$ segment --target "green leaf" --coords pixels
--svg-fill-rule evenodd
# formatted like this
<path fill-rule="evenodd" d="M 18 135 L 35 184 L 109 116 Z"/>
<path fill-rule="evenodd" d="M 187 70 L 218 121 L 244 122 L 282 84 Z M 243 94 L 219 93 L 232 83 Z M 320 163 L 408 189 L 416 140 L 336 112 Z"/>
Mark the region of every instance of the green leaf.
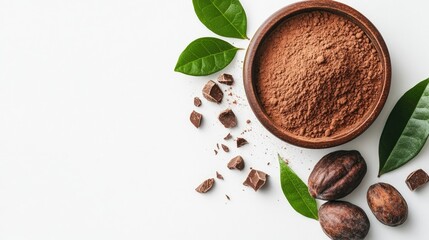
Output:
<path fill-rule="evenodd" d="M 175 67 L 175 71 L 184 73 L 184 74 L 196 76 L 204 76 L 209 75 L 218 71 L 224 68 L 232 61 L 236 54 L 239 49 L 224 41 L 216 38 L 205 37 L 207 38 L 200 38 L 196 40 L 189 44 L 186 48 L 181 54 Z"/>
<path fill-rule="evenodd" d="M 318 220 L 318 210 L 316 201 L 309 193 L 308 188 L 304 182 L 297 176 L 284 160 L 283 160 L 280 155 L 278 157 L 280 166 L 280 170 L 281 186 L 284 194 L 291 206 L 299 213 L 309 218 L 313 219 Z"/>
<path fill-rule="evenodd" d="M 247 21 L 246 14 L 239 0 L 193 0 L 194 9 L 198 17 L 203 24 L 209 29 L 213 32 L 221 36 L 228 37 L 244 39 L 248 39 L 246 34 L 247 28 Z"/>
<path fill-rule="evenodd" d="M 389 172 L 398 168 L 405 164 L 416 156 L 420 151 L 424 145 L 429 135 L 429 79 L 426 79 L 415 86 L 403 95 L 396 104 L 389 116 L 386 123 L 381 136 L 379 146 L 379 162 L 380 160 L 379 176 L 385 173 Z"/>

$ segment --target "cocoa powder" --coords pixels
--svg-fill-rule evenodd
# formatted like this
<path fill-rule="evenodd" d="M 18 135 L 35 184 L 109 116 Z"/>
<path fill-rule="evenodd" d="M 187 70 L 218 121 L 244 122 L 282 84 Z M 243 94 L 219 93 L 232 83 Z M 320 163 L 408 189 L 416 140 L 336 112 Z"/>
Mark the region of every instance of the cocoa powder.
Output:
<path fill-rule="evenodd" d="M 260 100 L 266 112 L 276 125 L 298 136 L 309 138 L 333 137 L 340 134 L 361 123 L 372 111 L 381 93 L 383 70 L 378 53 L 371 41 L 359 27 L 344 17 L 332 13 L 321 11 L 314 11 L 297 15 L 279 24 L 263 42 L 257 52 L 255 73 L 257 77 L 257 87 Z"/>

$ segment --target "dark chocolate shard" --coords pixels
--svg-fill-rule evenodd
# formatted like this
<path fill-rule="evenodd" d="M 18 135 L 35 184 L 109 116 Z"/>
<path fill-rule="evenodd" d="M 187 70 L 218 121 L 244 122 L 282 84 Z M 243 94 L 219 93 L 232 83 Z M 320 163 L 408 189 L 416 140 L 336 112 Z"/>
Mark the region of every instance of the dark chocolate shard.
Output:
<path fill-rule="evenodd" d="M 225 195 L 228 201 L 229 199 L 230 201 L 230 197 L 229 196 L 225 194 Z"/>
<path fill-rule="evenodd" d="M 206 180 L 198 186 L 195 190 L 200 193 L 205 193 L 209 191 L 213 186 L 215 181 L 214 178 L 211 178 Z"/>
<path fill-rule="evenodd" d="M 201 126 L 202 118 L 203 118 L 202 114 L 199 113 L 195 111 L 193 111 L 190 116 L 190 120 L 193 125 L 197 128 L 199 128 Z"/>
<path fill-rule="evenodd" d="M 243 138 L 238 137 L 237 140 L 237 148 L 239 148 L 247 144 L 248 144 L 247 140 Z"/>
<path fill-rule="evenodd" d="M 250 172 L 243 185 L 248 186 L 252 188 L 256 191 L 257 191 L 264 186 L 267 180 L 268 175 L 267 174 L 263 172 L 258 170 L 252 169 Z"/>
<path fill-rule="evenodd" d="M 229 132 L 228 135 L 227 134 L 224 138 L 224 140 L 228 140 L 232 138 L 232 136 Z"/>
<path fill-rule="evenodd" d="M 202 104 L 202 102 L 200 98 L 198 97 L 194 97 L 194 104 L 196 107 L 200 107 Z"/>
<path fill-rule="evenodd" d="M 220 103 L 222 102 L 223 94 L 222 90 L 220 88 L 214 81 L 211 80 L 207 82 L 202 91 L 203 95 L 207 100 L 213 102 Z"/>
<path fill-rule="evenodd" d="M 229 147 L 225 146 L 227 145 L 221 144 L 222 149 L 226 152 L 229 152 L 229 150 L 230 152 Z"/>
<path fill-rule="evenodd" d="M 216 171 L 216 177 L 221 180 L 224 180 L 224 178 L 221 174 Z"/>
<path fill-rule="evenodd" d="M 232 128 L 236 126 L 237 125 L 237 121 L 236 117 L 234 113 L 231 109 L 226 109 L 220 113 L 218 117 L 219 121 L 223 124 L 225 128 Z"/>
<path fill-rule="evenodd" d="M 240 170 L 244 169 L 245 163 L 242 157 L 241 156 L 237 156 L 233 158 L 232 158 L 227 165 L 228 168 L 231 169 L 236 169 Z"/>
<path fill-rule="evenodd" d="M 215 155 L 219 154 L 218 153 L 218 152 L 215 148 L 214 151 Z"/>
<path fill-rule="evenodd" d="M 234 82 L 233 76 L 229 74 L 225 74 L 225 73 L 221 75 L 220 75 L 217 80 L 219 81 L 217 82 L 228 85 L 232 85 Z"/>
<path fill-rule="evenodd" d="M 424 170 L 420 169 L 413 172 L 407 177 L 406 182 L 407 185 L 411 191 L 415 191 L 414 190 L 419 188 L 426 184 L 429 180 L 429 176 L 428 175 Z"/>

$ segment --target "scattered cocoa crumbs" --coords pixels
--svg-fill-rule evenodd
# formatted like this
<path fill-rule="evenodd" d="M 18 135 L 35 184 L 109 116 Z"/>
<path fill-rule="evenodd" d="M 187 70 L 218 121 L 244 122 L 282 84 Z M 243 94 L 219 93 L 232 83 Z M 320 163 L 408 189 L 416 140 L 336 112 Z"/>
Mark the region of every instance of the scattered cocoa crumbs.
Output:
<path fill-rule="evenodd" d="M 224 180 L 224 178 L 220 173 L 216 171 L 216 177 L 221 180 Z"/>
<path fill-rule="evenodd" d="M 202 90 L 204 98 L 212 102 L 221 103 L 223 99 L 224 94 L 221 88 L 213 81 L 209 81 Z M 218 118 L 219 120 L 225 128 L 232 128 L 237 126 L 238 122 L 234 113 L 231 109 L 227 109 L 219 114 Z M 243 184 L 252 187 L 256 191 L 264 185 L 266 180 L 267 175 L 263 175 L 265 179 L 262 179 L 262 173 L 264 172 L 259 173 L 259 171 L 254 174 L 257 178 L 260 177 L 261 179 L 255 180 L 256 178 L 250 179 L 252 172 L 257 170 L 250 169 L 252 170 L 245 182 Z M 228 169 L 234 169 L 243 170 L 245 166 L 245 162 L 241 156 L 236 156 L 235 158 L 231 159 L 227 165 Z M 200 193 L 205 193 L 211 190 L 215 182 L 215 178 L 209 178 L 200 184 L 195 190 Z M 203 115 L 193 110 L 191 114 L 190 119 L 193 125 L 198 128 L 201 124 Z M 237 98 L 241 99 L 238 95 L 234 94 L 231 87 L 225 90 L 225 95 L 236 96 L 231 98 L 226 98 L 227 105 L 234 104 L 238 104 Z M 228 74 L 223 74 L 218 78 L 218 82 L 227 85 L 232 85 L 234 81 L 233 77 Z M 216 156 L 221 148 L 226 153 L 230 152 L 230 148 L 226 145 L 221 143 L 216 143 L 216 148 L 213 150 Z M 246 139 L 238 137 L 236 140 L 238 148 L 248 143 Z M 199 97 L 194 97 L 194 103 L 195 107 L 199 107 L 203 104 Z M 229 133 L 222 139 L 227 140 L 233 139 L 232 133 Z M 224 180 L 223 175 L 216 171 L 216 178 L 220 180 Z M 225 194 L 226 199 L 230 201 L 231 199 L 229 195 Z M 251 120 L 246 120 L 247 125 L 251 123 Z M 255 186 L 250 185 L 255 181 L 257 181 Z"/>
<path fill-rule="evenodd" d="M 228 140 L 232 138 L 232 136 L 229 132 L 224 138 L 224 140 Z"/>
<path fill-rule="evenodd" d="M 209 191 L 213 186 L 215 181 L 214 178 L 211 178 L 206 180 L 198 186 L 195 190 L 200 193 L 205 193 Z"/>
<path fill-rule="evenodd" d="M 197 128 L 199 128 L 201 126 L 202 118 L 203 118 L 202 114 L 199 113 L 195 111 L 193 111 L 190 116 L 190 120 L 193 125 Z"/>
<path fill-rule="evenodd" d="M 239 148 L 247 144 L 248 144 L 247 140 L 243 138 L 238 137 L 237 140 L 237 148 Z"/>
<path fill-rule="evenodd" d="M 202 104 L 202 102 L 200 98 L 198 97 L 194 97 L 194 104 L 196 107 L 200 107 Z"/>
<path fill-rule="evenodd" d="M 230 150 L 226 145 L 222 144 L 221 145 L 222 149 L 226 152 L 229 152 Z"/>

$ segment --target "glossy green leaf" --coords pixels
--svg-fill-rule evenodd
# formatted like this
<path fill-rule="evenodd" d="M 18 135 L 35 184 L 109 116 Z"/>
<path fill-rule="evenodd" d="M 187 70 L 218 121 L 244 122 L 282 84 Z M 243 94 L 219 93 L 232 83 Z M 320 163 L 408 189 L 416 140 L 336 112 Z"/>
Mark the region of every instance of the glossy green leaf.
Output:
<path fill-rule="evenodd" d="M 239 0 L 193 0 L 194 9 L 198 17 L 203 24 L 209 29 L 213 32 L 221 36 L 228 37 L 238 38 L 243 39 L 247 39 L 246 30 L 247 32 L 247 20 L 245 12 Z"/>
<path fill-rule="evenodd" d="M 398 168 L 414 158 L 420 151 L 424 145 L 429 135 L 429 79 L 426 79 L 415 86 L 404 94 L 395 105 L 387 120 L 380 139 L 379 148 L 379 162 L 380 160 L 379 176 Z"/>
<path fill-rule="evenodd" d="M 284 194 L 291 206 L 299 213 L 309 218 L 313 219 L 318 220 L 318 210 L 316 201 L 309 193 L 307 185 L 299 178 L 282 158 L 278 156 L 279 159 L 280 169 L 281 186 Z"/>
<path fill-rule="evenodd" d="M 204 76 L 209 75 L 218 71 L 224 68 L 232 61 L 236 54 L 239 49 L 224 41 L 216 38 L 207 37 L 198 39 L 189 44 L 186 48 L 181 54 L 175 67 L 175 71 L 184 73 L 184 74 L 196 76 Z"/>

